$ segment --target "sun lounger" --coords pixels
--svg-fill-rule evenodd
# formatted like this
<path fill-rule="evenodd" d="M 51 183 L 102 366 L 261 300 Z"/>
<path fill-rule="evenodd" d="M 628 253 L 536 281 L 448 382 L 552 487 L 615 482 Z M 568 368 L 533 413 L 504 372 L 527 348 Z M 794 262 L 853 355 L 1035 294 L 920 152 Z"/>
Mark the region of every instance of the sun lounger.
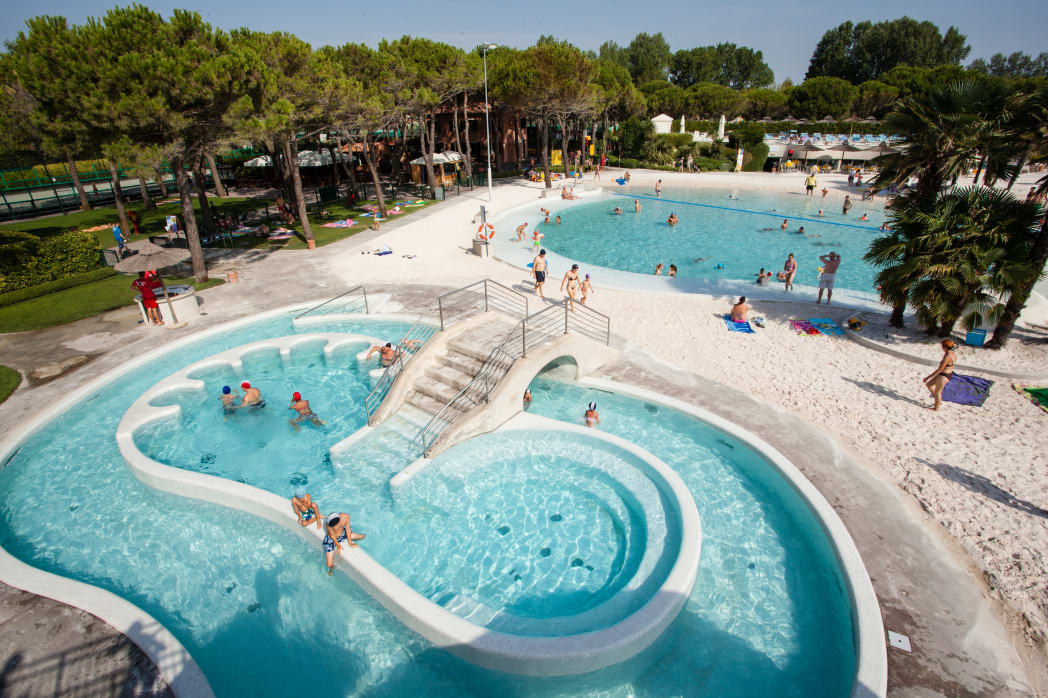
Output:
<path fill-rule="evenodd" d="M 755 333 L 749 322 L 736 322 L 731 320 L 730 315 L 726 314 L 723 317 L 725 323 L 729 330 L 734 332 L 749 333 Z"/>
<path fill-rule="evenodd" d="M 843 329 L 833 320 L 829 318 L 809 318 L 807 322 L 824 334 L 841 336 L 845 334 Z"/>

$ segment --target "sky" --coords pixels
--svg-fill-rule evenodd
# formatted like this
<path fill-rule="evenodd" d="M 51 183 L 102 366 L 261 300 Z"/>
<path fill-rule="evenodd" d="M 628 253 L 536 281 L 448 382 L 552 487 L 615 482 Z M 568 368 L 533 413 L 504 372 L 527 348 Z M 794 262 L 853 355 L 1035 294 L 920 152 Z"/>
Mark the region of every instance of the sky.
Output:
<path fill-rule="evenodd" d="M 881 21 L 906 15 L 936 23 L 943 31 L 952 24 L 965 34 L 972 49 L 966 62 L 998 52 L 1007 54 L 1017 50 L 1035 55 L 1048 49 L 1044 29 L 1048 22 L 1048 1 L 998 0 L 991 4 L 969 0 L 882 1 L 872 8 L 869 3 L 793 3 L 769 0 L 665 0 L 653 4 L 607 0 L 601 3 L 539 0 L 463 0 L 452 2 L 409 0 L 363 3 L 340 0 L 311 0 L 303 5 L 285 0 L 224 0 L 220 2 L 139 0 L 156 11 L 168 16 L 174 7 L 197 11 L 214 26 L 228 29 L 244 26 L 261 31 L 283 30 L 294 34 L 316 46 L 359 41 L 374 46 L 383 38 L 394 39 L 406 34 L 421 36 L 470 49 L 485 41 L 524 49 L 545 33 L 595 51 L 605 39 L 627 45 L 638 32 L 662 32 L 673 50 L 729 41 L 762 51 L 778 82 L 788 77 L 797 82 L 803 79 L 813 48 L 825 31 L 845 21 Z M 29 17 L 41 14 L 65 15 L 74 24 L 102 15 L 115 3 L 98 0 L 34 0 L 33 2 L 0 2 L 0 39 L 13 39 Z M 638 8 L 657 11 L 638 13 Z"/>

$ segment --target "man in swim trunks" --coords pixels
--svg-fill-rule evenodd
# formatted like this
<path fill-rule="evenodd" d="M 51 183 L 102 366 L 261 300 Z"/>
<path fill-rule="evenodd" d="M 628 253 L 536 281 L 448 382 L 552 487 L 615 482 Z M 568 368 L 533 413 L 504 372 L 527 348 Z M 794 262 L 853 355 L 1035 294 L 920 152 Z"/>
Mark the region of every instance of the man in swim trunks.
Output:
<path fill-rule="evenodd" d="M 154 325 L 163 325 L 164 323 L 159 313 L 158 305 L 154 290 L 155 284 L 154 279 L 148 277 L 144 271 L 140 271 L 136 280 L 130 285 L 141 293 L 142 302 L 150 321 Z"/>
<path fill-rule="evenodd" d="M 534 290 L 535 294 L 544 299 L 542 291 L 543 285 L 545 281 L 547 269 L 545 256 L 546 254 L 546 249 L 541 249 L 539 253 L 534 259 L 532 265 L 532 275 L 534 279 Z"/>
<path fill-rule="evenodd" d="M 780 224 L 780 229 L 785 230 L 788 228 L 788 219 L 784 219 L 781 225 Z"/>
<path fill-rule="evenodd" d="M 296 411 L 299 416 L 290 420 L 289 423 L 294 427 L 296 432 L 300 430 L 300 426 L 305 420 L 310 420 L 314 426 L 324 426 L 326 423 L 319 419 L 315 413 L 311 410 L 309 400 L 304 400 L 299 392 L 295 391 L 289 405 L 289 409 Z"/>
<path fill-rule="evenodd" d="M 676 213 L 672 213 L 667 220 L 668 225 L 673 226 L 678 224 L 679 220 Z"/>
<path fill-rule="evenodd" d="M 526 227 L 528 226 L 528 222 L 526 221 L 516 229 L 517 237 L 516 241 L 520 241 L 523 240 L 526 234 Z"/>
<path fill-rule="evenodd" d="M 661 197 L 662 184 L 662 180 L 660 179 L 656 182 L 655 189 L 655 193 L 657 198 Z"/>
<path fill-rule="evenodd" d="M 805 182 L 806 190 L 806 196 L 812 196 L 816 185 L 816 178 L 814 174 L 809 174 L 806 178 Z"/>
<path fill-rule="evenodd" d="M 260 408 L 265 406 L 265 401 L 262 397 L 259 389 L 252 387 L 249 382 L 245 381 L 241 383 L 241 388 L 245 391 L 242 398 L 241 402 L 237 408 L 250 407 Z"/>
<path fill-rule="evenodd" d="M 639 200 L 635 200 L 634 205 L 635 212 L 638 213 L 641 211 L 641 205 L 639 204 Z"/>
<path fill-rule="evenodd" d="M 388 367 L 393 361 L 397 354 L 398 349 L 388 342 L 383 346 L 376 345 L 371 347 L 364 360 L 369 360 L 376 352 L 380 352 L 380 363 L 382 367 Z"/>
<path fill-rule="evenodd" d="M 314 521 L 318 529 L 322 528 L 320 511 L 318 505 L 312 501 L 310 494 L 307 493 L 303 487 L 297 487 L 291 500 L 292 509 L 299 521 L 301 527 L 305 527 L 310 525 Z"/>
<path fill-rule="evenodd" d="M 827 290 L 827 305 L 829 305 L 832 294 L 836 272 L 841 262 L 841 257 L 834 252 L 830 252 L 829 255 L 822 255 L 819 259 L 825 265 L 819 279 L 819 290 L 817 304 L 821 303 L 823 290 Z"/>
<path fill-rule="evenodd" d="M 326 534 L 323 540 L 323 547 L 330 576 L 333 572 L 334 560 L 334 552 L 342 552 L 341 543 L 345 542 L 351 547 L 358 547 L 355 541 L 365 538 L 365 534 L 352 533 L 350 529 L 350 518 L 348 514 L 332 512 L 328 514 L 325 523 Z"/>
<path fill-rule="evenodd" d="M 843 205 L 842 215 L 847 215 L 849 210 L 854 206 L 850 200 L 850 196 L 846 195 Z"/>

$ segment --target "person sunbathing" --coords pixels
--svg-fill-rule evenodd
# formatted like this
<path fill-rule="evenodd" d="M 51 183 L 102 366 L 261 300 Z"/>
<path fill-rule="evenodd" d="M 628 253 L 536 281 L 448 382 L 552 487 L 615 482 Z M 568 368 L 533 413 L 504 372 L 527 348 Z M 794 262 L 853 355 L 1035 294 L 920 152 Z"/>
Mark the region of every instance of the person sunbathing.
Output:
<path fill-rule="evenodd" d="M 741 296 L 738 301 L 731 307 L 730 317 L 733 322 L 747 322 L 747 315 L 750 308 L 747 304 L 745 296 Z"/>

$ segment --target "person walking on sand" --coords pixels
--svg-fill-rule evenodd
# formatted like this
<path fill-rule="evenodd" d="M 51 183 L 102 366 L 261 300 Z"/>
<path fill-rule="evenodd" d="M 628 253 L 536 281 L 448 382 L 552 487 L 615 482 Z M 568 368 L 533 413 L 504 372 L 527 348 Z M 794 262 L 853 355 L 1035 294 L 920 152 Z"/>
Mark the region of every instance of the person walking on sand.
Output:
<path fill-rule="evenodd" d="M 785 274 L 785 287 L 784 292 L 787 292 L 793 289 L 793 280 L 796 274 L 797 268 L 797 264 L 793 253 L 789 253 L 787 260 L 785 261 L 783 269 Z"/>
<path fill-rule="evenodd" d="M 334 558 L 335 551 L 341 553 L 341 543 L 346 543 L 351 547 L 358 547 L 355 541 L 365 538 L 365 534 L 353 533 L 350 528 L 350 516 L 346 513 L 333 512 L 328 514 L 325 524 L 325 530 L 326 534 L 323 540 L 323 547 L 329 575 L 333 574 Z"/>
<path fill-rule="evenodd" d="M 585 305 L 589 296 L 593 294 L 594 290 L 591 281 L 590 275 L 586 274 L 580 286 L 581 292 L 581 297 L 580 302 Z"/>
<path fill-rule="evenodd" d="M 655 189 L 655 193 L 657 198 L 661 197 L 662 184 L 662 180 L 660 179 L 656 182 Z"/>
<path fill-rule="evenodd" d="M 819 280 L 819 290 L 817 304 L 820 304 L 824 290 L 827 290 L 827 305 L 829 305 L 831 300 L 835 277 L 835 274 L 841 262 L 841 257 L 832 251 L 827 255 L 819 256 L 820 261 L 824 264 Z"/>
<path fill-rule="evenodd" d="M 821 190 L 821 198 L 825 198 L 826 197 L 828 193 L 828 189 L 824 187 Z"/>
<path fill-rule="evenodd" d="M 842 215 L 847 215 L 849 210 L 854 206 L 850 200 L 850 196 L 846 194 L 843 204 L 842 211 Z"/>
<path fill-rule="evenodd" d="M 580 284 L 578 264 L 573 264 L 570 270 L 567 271 L 563 277 L 560 289 L 562 293 L 566 286 L 569 299 L 569 309 L 574 312 L 574 303 L 576 294 L 579 290 Z"/>
<path fill-rule="evenodd" d="M 816 186 L 816 177 L 814 174 L 810 174 L 806 177 L 805 184 L 806 192 L 806 196 L 813 196 L 813 193 Z"/>
<path fill-rule="evenodd" d="M 539 253 L 534 259 L 532 265 L 532 275 L 534 279 L 534 290 L 535 294 L 544 299 L 542 291 L 544 282 L 546 278 L 547 268 L 545 256 L 546 256 L 546 249 L 541 249 Z"/>
<path fill-rule="evenodd" d="M 956 355 L 953 350 L 958 346 L 952 339 L 945 339 L 940 343 L 944 353 L 938 366 L 934 372 L 924 378 L 923 381 L 934 399 L 934 404 L 930 409 L 937 411 L 942 403 L 942 392 L 946 385 L 953 378 Z"/>
<path fill-rule="evenodd" d="M 322 528 L 320 511 L 318 505 L 311 499 L 311 495 L 302 487 L 296 487 L 294 494 L 291 500 L 292 509 L 302 527 L 309 526 L 314 521 L 318 529 Z"/>

